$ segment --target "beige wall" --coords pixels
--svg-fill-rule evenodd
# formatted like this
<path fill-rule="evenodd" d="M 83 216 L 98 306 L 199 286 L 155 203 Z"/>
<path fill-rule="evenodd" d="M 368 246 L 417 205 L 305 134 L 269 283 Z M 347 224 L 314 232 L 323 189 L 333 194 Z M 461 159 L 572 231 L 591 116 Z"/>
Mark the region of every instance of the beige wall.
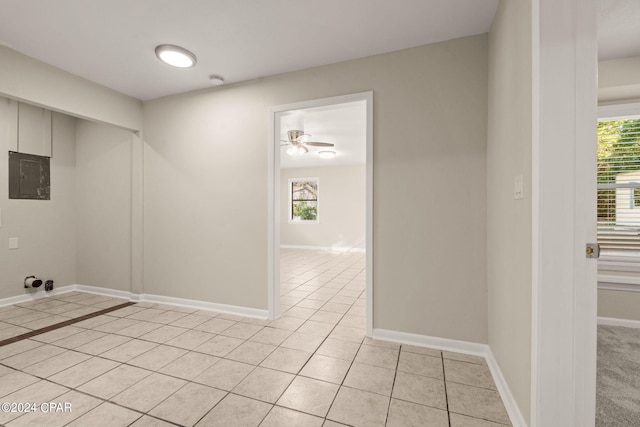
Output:
<path fill-rule="evenodd" d="M 601 317 L 640 321 L 640 293 L 632 291 L 623 291 L 603 289 L 598 289 L 598 316 Z"/>
<path fill-rule="evenodd" d="M 598 69 L 598 99 L 600 104 L 607 104 L 636 101 L 640 101 L 640 56 L 603 61 L 599 62 Z"/>
<path fill-rule="evenodd" d="M 532 228 L 532 193 L 531 188 L 532 162 L 532 55 L 531 2 L 501 1 L 489 37 L 489 105 L 487 163 L 487 264 L 489 345 L 526 421 L 530 418 L 531 362 Z M 514 199 L 514 176 L 523 175 L 523 199 Z"/>
<path fill-rule="evenodd" d="M 75 119 L 55 112 L 52 118 L 53 156 L 50 162 L 51 200 L 8 200 L 8 152 L 10 145 L 8 127 L 16 125 L 15 119 L 8 114 L 9 104 L 7 98 L 0 98 L 0 152 L 2 156 L 0 163 L 0 205 L 2 221 L 0 228 L 0 298 L 22 295 L 28 292 L 23 287 L 23 281 L 26 276 L 33 274 L 43 279 L 53 279 L 56 287 L 74 284 L 76 272 L 75 206 Z M 17 237 L 19 241 L 19 250 L 8 250 L 8 242 L 10 237 Z"/>
<path fill-rule="evenodd" d="M 374 94 L 374 278 L 374 327 L 447 338 L 486 343 L 487 329 L 485 250 L 485 173 L 487 78 L 487 37 L 480 35 L 243 83 L 144 102 L 145 156 L 145 292 L 263 309 L 267 308 L 267 111 L 270 106 L 372 90 Z"/>
<path fill-rule="evenodd" d="M 36 60 L 4 46 L 0 45 L 0 95 L 24 101 L 75 116 L 112 124 L 132 130 L 140 130 L 142 125 L 141 114 L 141 102 L 130 97 Z"/>
<path fill-rule="evenodd" d="M 77 273 L 77 283 L 126 291 L 131 291 L 131 228 L 132 178 L 132 133 L 109 125 L 99 124 L 79 119 L 77 123 L 76 136 L 76 161 Z"/>
<path fill-rule="evenodd" d="M 365 229 L 366 221 L 365 197 L 366 193 L 366 168 L 364 164 L 357 166 L 345 166 L 281 169 L 281 178 L 280 187 L 281 201 L 280 236 L 282 245 L 364 249 L 366 233 Z M 319 223 L 298 224 L 289 222 L 290 198 L 288 182 L 289 178 L 307 178 L 314 177 L 319 178 L 319 204 L 320 210 Z"/>

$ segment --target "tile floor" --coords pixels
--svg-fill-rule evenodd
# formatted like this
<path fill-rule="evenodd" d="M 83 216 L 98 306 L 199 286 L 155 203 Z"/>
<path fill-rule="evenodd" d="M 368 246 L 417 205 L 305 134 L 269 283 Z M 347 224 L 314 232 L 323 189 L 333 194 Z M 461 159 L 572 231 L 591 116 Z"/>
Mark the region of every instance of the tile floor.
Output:
<path fill-rule="evenodd" d="M 13 426 L 241 426 L 404 426 L 495 427 L 511 425 L 483 358 L 368 339 L 364 337 L 364 254 L 355 253 L 336 254 L 316 251 L 284 250 L 282 256 L 282 317 L 272 322 L 167 305 L 141 303 L 11 344 L 0 347 L 0 402 L 35 403 L 36 411 L 23 413 L 0 411 L 0 425 Z M 13 326 L 11 310 L 43 311 L 57 307 L 57 301 L 88 306 L 119 304 L 120 300 L 73 292 L 25 307 L 0 308 L 0 321 Z"/>

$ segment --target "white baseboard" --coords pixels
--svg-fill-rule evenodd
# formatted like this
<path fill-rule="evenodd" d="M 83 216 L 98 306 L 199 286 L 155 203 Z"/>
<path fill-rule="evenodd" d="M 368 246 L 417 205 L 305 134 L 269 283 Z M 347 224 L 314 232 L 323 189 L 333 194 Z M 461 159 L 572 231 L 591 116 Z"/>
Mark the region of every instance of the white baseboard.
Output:
<path fill-rule="evenodd" d="M 299 249 L 316 250 L 323 251 L 346 252 L 353 252 L 364 253 L 366 252 L 365 248 L 347 247 L 333 247 L 315 246 L 293 245 L 280 245 L 280 249 Z"/>
<path fill-rule="evenodd" d="M 616 318 L 598 317 L 597 320 L 598 325 L 617 326 L 632 328 L 640 328 L 640 321 L 636 320 L 624 319 Z"/>
<path fill-rule="evenodd" d="M 434 348 L 441 350 L 479 356 L 485 359 L 493 377 L 497 389 L 501 397 L 513 427 L 528 427 L 504 377 L 488 345 L 484 344 L 442 338 L 402 332 L 380 329 L 373 329 L 372 338 L 395 342 L 402 344 L 413 345 Z"/>
<path fill-rule="evenodd" d="M 0 307 L 34 300 L 62 294 L 73 291 L 79 291 L 99 295 L 120 298 L 135 302 L 144 302 L 159 303 L 215 312 L 262 319 L 268 319 L 268 310 L 264 310 L 244 307 L 193 300 L 150 294 L 134 294 L 130 292 L 100 287 L 76 284 L 60 287 L 48 292 L 35 292 L 8 298 L 0 299 Z"/>

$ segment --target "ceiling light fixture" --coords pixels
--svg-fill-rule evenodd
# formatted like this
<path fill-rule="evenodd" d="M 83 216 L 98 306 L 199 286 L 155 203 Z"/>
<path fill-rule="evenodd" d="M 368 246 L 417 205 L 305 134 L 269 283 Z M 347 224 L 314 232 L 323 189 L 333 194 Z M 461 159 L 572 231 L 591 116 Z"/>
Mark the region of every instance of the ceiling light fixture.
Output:
<path fill-rule="evenodd" d="M 295 156 L 294 157 L 302 155 L 308 152 L 308 148 L 302 145 L 290 145 L 286 152 L 291 156 Z"/>
<path fill-rule="evenodd" d="M 178 46 L 165 44 L 157 46 L 155 49 L 156 56 L 163 62 L 169 65 L 180 68 L 189 68 L 195 66 L 196 62 L 196 56 L 188 50 Z"/>
<path fill-rule="evenodd" d="M 318 152 L 318 156 L 323 159 L 331 159 L 335 158 L 337 152 L 329 150 L 324 150 L 326 151 L 320 151 Z"/>

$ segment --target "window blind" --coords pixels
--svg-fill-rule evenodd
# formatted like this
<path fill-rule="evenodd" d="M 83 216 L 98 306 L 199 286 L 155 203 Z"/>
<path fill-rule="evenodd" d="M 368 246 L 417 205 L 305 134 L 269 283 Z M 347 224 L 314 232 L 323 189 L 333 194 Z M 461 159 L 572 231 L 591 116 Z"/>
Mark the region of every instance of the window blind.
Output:
<path fill-rule="evenodd" d="M 597 183 L 597 192 L 598 240 L 603 254 L 616 255 L 640 255 L 640 118 L 633 119 L 602 121 L 598 122 Z"/>

